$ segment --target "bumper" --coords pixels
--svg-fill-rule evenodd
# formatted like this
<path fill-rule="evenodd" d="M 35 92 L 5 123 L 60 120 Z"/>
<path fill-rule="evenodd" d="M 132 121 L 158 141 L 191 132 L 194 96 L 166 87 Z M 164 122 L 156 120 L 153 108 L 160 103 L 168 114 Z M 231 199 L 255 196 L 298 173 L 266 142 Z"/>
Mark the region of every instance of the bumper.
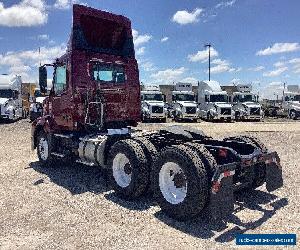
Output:
<path fill-rule="evenodd" d="M 0 119 L 5 119 L 5 120 L 9 119 L 9 116 L 7 115 L 2 114 L 1 116 L 0 114 Z"/>
<path fill-rule="evenodd" d="M 212 118 L 215 120 L 229 120 L 229 119 L 233 120 L 235 118 L 231 115 L 217 115 Z"/>
<path fill-rule="evenodd" d="M 166 114 L 164 113 L 152 113 L 149 115 L 149 119 L 162 119 L 166 118 Z"/>
<path fill-rule="evenodd" d="M 196 114 L 181 114 L 180 118 L 183 119 L 198 119 L 198 115 Z"/>
<path fill-rule="evenodd" d="M 258 115 L 247 115 L 243 117 L 245 120 L 258 120 L 262 119 L 262 116 Z"/>
<path fill-rule="evenodd" d="M 254 170 L 254 165 L 261 163 L 265 165 L 265 177 L 266 187 L 269 192 L 271 192 L 283 186 L 282 169 L 280 164 L 280 160 L 276 152 L 272 152 L 266 154 L 254 156 L 251 158 L 242 158 L 242 162 L 219 165 L 213 177 L 209 203 L 208 205 L 210 213 L 212 218 L 217 219 L 221 219 L 226 217 L 233 212 L 235 199 L 234 198 L 234 191 L 237 190 L 236 185 L 234 182 L 234 178 L 237 172 L 238 167 L 245 168 L 253 168 Z M 253 180 L 254 176 L 247 176 Z"/>

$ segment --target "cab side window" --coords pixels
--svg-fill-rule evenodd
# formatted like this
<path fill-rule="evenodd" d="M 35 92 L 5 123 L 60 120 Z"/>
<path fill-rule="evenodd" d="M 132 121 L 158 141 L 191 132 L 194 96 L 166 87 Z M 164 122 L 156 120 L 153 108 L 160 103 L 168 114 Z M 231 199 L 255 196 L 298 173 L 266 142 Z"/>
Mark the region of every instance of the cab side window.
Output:
<path fill-rule="evenodd" d="M 59 66 L 61 67 L 57 67 L 55 71 L 54 86 L 54 90 L 56 95 L 60 95 L 66 88 L 66 83 L 67 85 L 66 78 L 66 66 Z"/>

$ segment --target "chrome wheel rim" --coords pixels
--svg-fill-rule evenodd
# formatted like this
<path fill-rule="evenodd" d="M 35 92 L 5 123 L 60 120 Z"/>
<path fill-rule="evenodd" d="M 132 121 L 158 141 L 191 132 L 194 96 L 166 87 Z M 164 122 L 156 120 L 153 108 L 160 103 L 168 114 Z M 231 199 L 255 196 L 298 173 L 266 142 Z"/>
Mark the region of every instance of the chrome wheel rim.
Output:
<path fill-rule="evenodd" d="M 46 160 L 48 159 L 49 153 L 49 149 L 48 142 L 43 136 L 41 139 L 40 137 L 38 148 L 39 146 L 39 150 L 40 158 L 45 161 Z"/>
<path fill-rule="evenodd" d="M 187 178 L 183 171 L 177 163 L 173 162 L 166 162 L 162 167 L 159 173 L 159 184 L 160 190 L 164 198 L 170 203 L 175 205 L 180 203 L 184 201 L 187 195 Z"/>
<path fill-rule="evenodd" d="M 113 160 L 113 167 L 112 165 L 113 171 L 113 176 L 116 182 L 120 187 L 125 188 L 129 186 L 131 182 L 132 174 L 132 168 L 129 160 L 126 155 L 122 153 L 118 153 Z"/>

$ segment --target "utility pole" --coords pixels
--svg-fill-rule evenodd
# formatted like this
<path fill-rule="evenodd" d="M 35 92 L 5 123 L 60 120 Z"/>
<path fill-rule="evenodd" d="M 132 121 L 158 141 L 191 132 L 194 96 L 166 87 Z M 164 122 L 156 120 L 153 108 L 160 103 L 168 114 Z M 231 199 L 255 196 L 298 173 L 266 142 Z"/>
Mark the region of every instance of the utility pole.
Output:
<path fill-rule="evenodd" d="M 205 45 L 205 49 L 206 48 L 208 47 L 209 51 L 209 72 L 208 70 L 209 74 L 209 80 L 210 82 L 210 77 L 211 71 L 210 73 L 211 65 L 210 52 L 211 44 L 209 43 Z"/>
<path fill-rule="evenodd" d="M 286 85 L 286 82 L 284 82 L 283 91 L 282 101 L 284 101 L 284 97 Z"/>

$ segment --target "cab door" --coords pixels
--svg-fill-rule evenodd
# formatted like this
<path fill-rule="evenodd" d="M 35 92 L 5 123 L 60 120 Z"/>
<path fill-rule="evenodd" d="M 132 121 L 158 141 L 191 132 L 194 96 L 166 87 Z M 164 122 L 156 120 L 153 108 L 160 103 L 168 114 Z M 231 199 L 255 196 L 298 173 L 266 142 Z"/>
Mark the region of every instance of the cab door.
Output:
<path fill-rule="evenodd" d="M 63 129 L 70 129 L 73 127 L 72 112 L 72 96 L 71 92 L 68 87 L 67 74 L 67 69 L 65 65 L 61 66 L 57 66 L 54 71 L 53 84 L 53 90 L 54 94 L 51 99 L 51 112 L 55 122 L 57 126 L 61 127 Z"/>

